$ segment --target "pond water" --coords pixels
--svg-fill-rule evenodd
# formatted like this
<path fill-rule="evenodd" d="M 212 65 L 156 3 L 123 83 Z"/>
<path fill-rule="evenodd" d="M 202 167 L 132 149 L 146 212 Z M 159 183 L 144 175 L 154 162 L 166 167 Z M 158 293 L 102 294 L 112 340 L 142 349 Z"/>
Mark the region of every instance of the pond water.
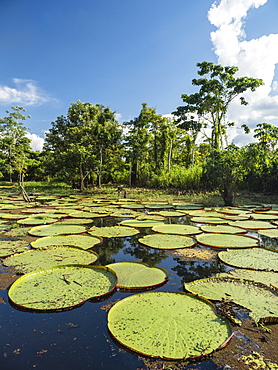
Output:
<path fill-rule="evenodd" d="M 100 302 L 87 302 L 81 306 L 68 311 L 53 313 L 46 313 L 24 312 L 12 306 L 9 302 L 6 290 L 2 290 L 2 302 L 0 306 L 0 322 L 1 332 L 0 341 L 1 345 L 0 366 L 1 370 L 60 369 L 94 369 L 113 370 L 117 369 L 126 370 L 146 369 L 145 359 L 119 346 L 110 336 L 107 327 L 107 311 L 106 306 L 129 295 L 134 294 L 117 291 L 107 299 Z M 169 291 L 183 291 L 183 283 L 211 276 L 219 272 L 227 271 L 229 267 L 220 262 L 217 258 L 206 261 L 183 260 L 170 255 L 165 251 L 143 247 L 138 243 L 138 239 L 151 232 L 150 229 L 141 229 L 139 234 L 133 237 L 104 239 L 103 244 L 92 248 L 100 255 L 96 265 L 105 265 L 109 263 L 124 261 L 143 262 L 149 265 L 163 267 L 168 271 L 170 281 L 156 290 Z M 216 365 L 209 359 L 187 365 L 185 369 L 195 369 L 218 370 L 223 368 Z M 118 223 L 121 219 L 104 218 L 95 220 L 94 225 L 110 226 Z M 189 223 L 189 219 L 185 217 L 167 219 L 167 223 Z M 269 247 L 273 240 L 266 237 L 261 241 Z M 7 272 L 9 268 L 2 268 L 1 272 Z M 35 240 L 34 237 L 27 240 Z"/>

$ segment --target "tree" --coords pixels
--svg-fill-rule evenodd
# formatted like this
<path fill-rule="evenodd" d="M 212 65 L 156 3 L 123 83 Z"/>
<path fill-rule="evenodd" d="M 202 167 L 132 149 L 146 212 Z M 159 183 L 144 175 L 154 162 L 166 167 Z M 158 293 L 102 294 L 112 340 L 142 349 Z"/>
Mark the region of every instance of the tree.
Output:
<path fill-rule="evenodd" d="M 30 147 L 31 140 L 26 136 L 28 130 L 24 127 L 23 122 L 27 117 L 21 112 L 27 111 L 22 107 L 16 106 L 12 108 L 13 112 L 7 111 L 5 112 L 9 115 L 0 119 L 0 149 L 3 155 L 2 160 L 2 164 L 4 171 L 8 173 L 9 181 L 12 182 L 14 173 L 18 173 L 18 180 L 21 185 L 24 181 L 24 174 L 27 168 L 28 164 L 27 160 L 28 154 L 31 148 Z"/>
<path fill-rule="evenodd" d="M 83 103 L 77 100 L 77 103 L 72 103 L 68 111 L 67 117 L 62 116 L 58 117 L 47 134 L 44 147 L 45 152 L 51 153 L 53 160 L 49 165 L 49 170 L 52 175 L 56 174 L 64 179 L 70 180 L 73 184 L 78 182 L 82 191 L 85 187 L 85 182 L 89 180 L 93 182 L 96 177 L 98 186 L 102 186 L 102 179 L 104 172 L 108 178 L 111 174 L 112 162 L 121 162 L 121 145 L 120 141 L 122 133 L 118 123 L 115 118 L 115 114 L 110 109 L 98 104 L 93 106 L 89 103 Z"/>
<path fill-rule="evenodd" d="M 263 85 L 263 80 L 249 77 L 240 77 L 236 78 L 235 75 L 238 72 L 239 68 L 235 66 L 227 66 L 215 65 L 214 63 L 205 61 L 197 64 L 198 70 L 197 72 L 202 78 L 192 80 L 192 84 L 199 87 L 199 92 L 190 95 L 182 94 L 181 97 L 185 105 L 179 106 L 173 114 L 179 117 L 177 121 L 181 128 L 192 131 L 194 140 L 195 141 L 199 132 L 204 128 L 211 127 L 211 135 L 208 139 L 212 147 L 217 150 L 224 147 L 224 140 L 226 136 L 227 126 L 231 126 L 235 123 L 227 122 L 226 118 L 228 110 L 230 104 L 235 98 L 240 96 L 240 101 L 242 105 L 247 105 L 248 103 L 241 94 L 248 90 L 255 91 L 259 86 Z M 202 77 L 208 74 L 208 78 Z"/>
<path fill-rule="evenodd" d="M 260 143 L 265 150 L 274 150 L 278 142 L 278 128 L 270 124 L 264 123 L 260 123 L 262 124 L 257 124 L 257 128 L 254 131 L 254 138 L 258 139 Z"/>

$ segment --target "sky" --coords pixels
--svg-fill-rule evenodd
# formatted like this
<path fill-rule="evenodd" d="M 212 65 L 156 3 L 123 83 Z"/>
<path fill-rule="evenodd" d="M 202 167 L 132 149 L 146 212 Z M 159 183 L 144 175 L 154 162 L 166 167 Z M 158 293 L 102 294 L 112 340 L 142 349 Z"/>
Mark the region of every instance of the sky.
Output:
<path fill-rule="evenodd" d="M 229 130 L 229 141 L 239 145 L 244 145 L 253 140 L 252 134 L 246 136 L 240 126 L 246 123 L 253 130 L 257 124 L 266 122 L 278 127 L 278 4 L 277 0 L 170 0 L 50 0 L 46 1 L 30 0 L 0 0 L 0 117 L 6 116 L 6 110 L 11 111 L 12 106 L 26 107 L 26 115 L 32 115 L 24 123 L 32 140 L 32 150 L 41 150 L 45 133 L 58 116 L 66 115 L 70 104 L 79 101 L 105 105 L 113 111 L 120 123 L 133 119 L 139 115 L 143 102 L 154 108 L 158 114 L 167 115 L 183 104 L 180 95 L 198 92 L 191 79 L 198 78 L 196 63 L 206 61 L 224 65 L 235 65 L 239 67 L 238 77 L 243 76 L 262 78 L 265 84 L 254 92 L 243 94 L 250 105 L 242 107 L 238 101 L 231 104 L 228 118 L 237 124 Z"/>

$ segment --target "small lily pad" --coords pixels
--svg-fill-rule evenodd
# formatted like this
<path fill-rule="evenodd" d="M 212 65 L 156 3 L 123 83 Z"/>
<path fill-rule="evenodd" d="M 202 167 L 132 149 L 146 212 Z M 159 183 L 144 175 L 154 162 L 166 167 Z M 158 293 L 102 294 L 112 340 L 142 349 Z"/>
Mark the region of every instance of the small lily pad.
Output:
<path fill-rule="evenodd" d="M 167 281 L 168 277 L 167 271 L 165 269 L 158 267 L 150 267 L 145 264 L 141 263 L 129 262 L 120 262 L 118 263 L 113 263 L 106 266 L 111 269 L 115 272 L 118 278 L 117 287 L 123 289 L 140 289 L 152 288 L 157 287 L 163 284 Z"/>
<path fill-rule="evenodd" d="M 146 235 L 142 238 L 138 239 L 139 242 L 144 245 L 151 248 L 160 249 L 179 249 L 191 247 L 196 245 L 196 240 L 189 236 L 180 235 L 172 234 L 160 234 L 156 234 Z"/>
<path fill-rule="evenodd" d="M 20 240 L 1 240 L 0 243 L 0 257 L 6 257 L 11 255 L 15 253 L 23 252 L 28 250 L 26 241 Z"/>

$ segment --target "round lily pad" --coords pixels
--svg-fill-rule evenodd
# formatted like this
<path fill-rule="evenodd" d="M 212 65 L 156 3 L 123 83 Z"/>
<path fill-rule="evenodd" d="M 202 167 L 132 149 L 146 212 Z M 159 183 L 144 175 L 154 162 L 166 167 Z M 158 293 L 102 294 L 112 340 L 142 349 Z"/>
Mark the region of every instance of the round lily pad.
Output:
<path fill-rule="evenodd" d="M 222 218 L 216 217 L 202 217 L 197 216 L 193 217 L 189 220 L 195 223 L 199 223 L 216 224 L 227 224 L 228 222 L 228 221 Z"/>
<path fill-rule="evenodd" d="M 197 294 L 211 300 L 223 300 L 231 301 L 250 310 L 249 316 L 257 323 L 261 321 L 278 321 L 278 290 L 264 285 L 261 286 L 254 282 L 250 281 L 243 281 L 239 279 L 219 278 L 210 278 L 206 279 L 196 280 L 190 283 L 185 283 L 184 285 L 186 290 L 194 294 Z"/>
<path fill-rule="evenodd" d="M 57 222 L 58 220 L 58 219 L 45 216 L 37 216 L 39 217 L 34 216 L 30 216 L 28 217 L 17 221 L 18 224 L 23 225 L 31 225 L 29 226 L 38 225 L 51 224 Z"/>
<path fill-rule="evenodd" d="M 152 231 L 159 233 L 173 234 L 182 235 L 194 235 L 199 234 L 202 232 L 198 227 L 190 225 L 172 224 L 162 224 L 164 225 L 159 225 L 152 227 Z"/>
<path fill-rule="evenodd" d="M 138 353 L 148 356 L 159 358 L 176 360 L 203 356 L 212 352 L 225 346 L 230 338 L 232 333 L 228 320 L 216 315 L 214 306 L 209 302 L 201 298 L 180 292 L 148 292 L 130 296 L 118 302 L 112 307 L 108 313 L 108 328 L 115 339 L 121 344 Z"/>
<path fill-rule="evenodd" d="M 118 278 L 117 287 L 124 289 L 140 289 L 152 288 L 157 287 L 163 284 L 167 281 L 168 277 L 167 271 L 165 269 L 158 267 L 150 267 L 145 264 L 141 263 L 129 262 L 120 262 L 118 263 L 113 263 L 106 266 L 111 269 L 115 272 Z"/>
<path fill-rule="evenodd" d="M 269 271 L 262 271 L 246 269 L 234 269 L 236 270 L 232 270 L 228 273 L 221 273 L 217 274 L 217 277 L 230 277 L 245 280 L 250 280 L 264 284 L 276 287 L 278 290 L 278 274 L 277 272 Z"/>
<path fill-rule="evenodd" d="M 190 247 L 196 245 L 196 240 L 189 236 L 180 235 L 172 234 L 160 234 L 156 234 L 146 235 L 142 238 L 138 239 L 139 242 L 144 245 L 152 248 L 159 249 L 178 249 Z"/>
<path fill-rule="evenodd" d="M 123 237 L 132 236 L 137 234 L 140 232 L 136 229 L 131 227 L 117 226 L 113 226 L 101 227 L 93 226 L 88 230 L 89 234 L 96 235 L 102 237 L 110 238 L 115 237 Z"/>
<path fill-rule="evenodd" d="M 236 234 L 231 237 L 231 234 L 224 234 L 209 233 L 196 236 L 197 242 L 203 245 L 215 248 L 250 248 L 259 246 L 259 239 L 250 236 L 244 235 L 240 235 Z"/>
<path fill-rule="evenodd" d="M 2 219 L 12 220 L 16 220 L 23 219 L 29 217 L 25 214 L 26 215 L 22 214 L 4 214 L 6 215 L 2 215 Z"/>
<path fill-rule="evenodd" d="M 159 215 L 163 217 L 180 217 L 185 216 L 186 213 L 181 211 L 174 210 L 172 211 L 163 210 L 159 211 L 153 211 L 148 213 L 150 214 Z"/>
<path fill-rule="evenodd" d="M 95 252 L 90 251 L 86 251 L 80 248 L 75 247 L 63 246 L 49 246 L 49 247 L 42 249 L 31 250 L 21 253 L 13 255 L 4 259 L 2 263 L 6 266 L 16 266 L 17 272 L 24 274 L 32 271 L 39 270 L 61 265 L 80 264 L 85 265 L 93 263 L 97 260 L 98 256 Z"/>
<path fill-rule="evenodd" d="M 217 233 L 234 234 L 238 234 L 247 233 L 247 230 L 238 227 L 226 225 L 203 225 L 200 227 L 202 231 L 210 233 Z"/>
<path fill-rule="evenodd" d="M 36 236 L 46 236 L 59 235 L 74 234 L 78 234 L 86 232 L 86 227 L 85 227 L 81 225 L 68 225 L 60 223 L 56 223 L 54 224 L 46 225 L 33 227 L 27 232 L 31 235 Z"/>
<path fill-rule="evenodd" d="M 94 246 L 102 243 L 103 239 L 102 238 L 98 236 L 87 235 L 81 234 L 82 235 L 77 234 L 79 235 L 60 235 L 40 238 L 30 243 L 33 248 L 44 248 L 50 246 L 63 246 L 61 245 L 69 246 L 75 246 L 84 249 L 88 249 L 94 247 Z"/>
<path fill-rule="evenodd" d="M 82 218 L 100 218 L 109 216 L 109 213 L 96 213 L 84 211 L 78 211 L 67 214 L 71 217 Z"/>
<path fill-rule="evenodd" d="M 251 248 L 247 249 L 231 250 L 223 251 L 219 252 L 218 257 L 225 263 L 232 266 L 243 268 L 260 270 L 273 271 L 278 272 L 278 253 L 277 251 L 261 248 Z"/>
<path fill-rule="evenodd" d="M 139 228 L 151 228 L 154 226 L 159 225 L 164 223 L 162 221 L 150 220 L 125 220 L 119 223 L 121 224 L 119 225 L 132 227 Z"/>
<path fill-rule="evenodd" d="M 73 307 L 81 304 L 85 301 L 92 298 L 98 298 L 112 292 L 115 288 L 117 280 L 116 274 L 110 269 L 106 267 L 94 266 L 71 265 L 65 266 L 58 266 L 48 269 L 36 271 L 22 276 L 13 283 L 8 292 L 10 300 L 16 305 L 28 309 L 41 311 L 69 309 Z"/>

